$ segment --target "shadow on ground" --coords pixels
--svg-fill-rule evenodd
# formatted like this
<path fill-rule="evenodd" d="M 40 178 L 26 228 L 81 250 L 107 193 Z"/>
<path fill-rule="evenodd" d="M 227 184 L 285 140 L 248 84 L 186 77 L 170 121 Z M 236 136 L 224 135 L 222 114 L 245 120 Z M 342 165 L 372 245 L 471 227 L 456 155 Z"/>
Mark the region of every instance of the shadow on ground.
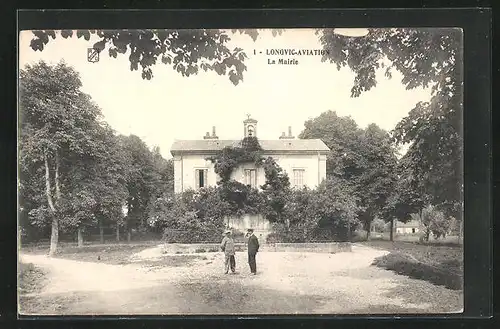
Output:
<path fill-rule="evenodd" d="M 269 289 L 257 288 L 246 288 L 239 284 L 230 282 L 190 283 L 160 286 L 150 288 L 132 289 L 116 292 L 74 292 L 70 294 L 50 294 L 34 297 L 25 297 L 20 300 L 20 312 L 26 315 L 123 315 L 140 314 L 144 315 L 181 314 L 282 314 L 313 313 L 325 304 L 323 297 L 315 296 L 287 294 Z"/>
<path fill-rule="evenodd" d="M 392 253 L 374 260 L 373 265 L 389 270 L 393 271 L 400 275 L 405 275 L 415 279 L 425 280 L 436 285 L 441 285 L 453 290 L 459 290 L 463 289 L 463 280 L 461 275 L 452 270 L 457 267 L 456 261 L 450 261 L 450 263 L 444 263 L 437 266 L 427 264 L 413 260 L 399 253 Z"/>

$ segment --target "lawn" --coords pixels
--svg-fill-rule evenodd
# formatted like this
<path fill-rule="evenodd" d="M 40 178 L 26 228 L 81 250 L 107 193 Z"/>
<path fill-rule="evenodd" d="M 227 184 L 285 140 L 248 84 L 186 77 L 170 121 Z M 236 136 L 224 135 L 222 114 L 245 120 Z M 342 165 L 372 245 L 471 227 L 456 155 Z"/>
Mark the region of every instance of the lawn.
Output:
<path fill-rule="evenodd" d="M 156 241 L 152 242 L 130 243 L 100 244 L 89 244 L 79 248 L 75 243 L 67 244 L 62 243 L 58 246 L 58 250 L 55 257 L 59 258 L 92 262 L 101 262 L 116 265 L 126 264 L 130 263 L 129 257 L 133 254 L 152 247 L 159 243 Z M 44 245 L 33 245 L 33 246 L 22 247 L 22 252 L 30 254 L 48 254 L 48 246 Z"/>
<path fill-rule="evenodd" d="M 124 265 L 132 263 L 130 256 L 134 254 L 150 248 L 158 244 L 157 240 L 152 242 L 109 244 L 91 244 L 80 247 L 73 244 L 63 244 L 59 247 L 55 258 L 115 265 Z M 178 255 L 165 255 L 158 259 L 153 259 L 134 261 L 135 264 L 143 265 L 148 267 L 167 266 L 172 267 L 189 266 L 197 260 L 205 260 L 208 258 L 202 254 L 180 254 Z M 46 254 L 47 250 L 45 246 L 34 246 L 23 248 L 23 253 L 34 254 Z"/>
<path fill-rule="evenodd" d="M 387 255 L 376 259 L 373 264 L 384 269 L 390 270 L 402 275 L 406 275 L 413 278 L 428 281 L 434 284 L 443 285 L 450 289 L 457 290 L 461 290 L 463 283 L 463 251 L 462 246 L 458 245 L 444 244 L 423 244 L 410 242 L 396 241 L 393 242 L 380 240 L 364 241 L 361 244 L 375 248 L 388 250 L 391 252 Z"/>

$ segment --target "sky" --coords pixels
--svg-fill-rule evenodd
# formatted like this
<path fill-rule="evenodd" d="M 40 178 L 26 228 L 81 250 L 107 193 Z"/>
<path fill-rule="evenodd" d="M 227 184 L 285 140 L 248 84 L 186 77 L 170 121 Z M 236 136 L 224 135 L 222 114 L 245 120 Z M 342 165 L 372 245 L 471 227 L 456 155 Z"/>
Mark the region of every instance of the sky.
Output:
<path fill-rule="evenodd" d="M 347 67 L 337 70 L 336 65 L 322 62 L 320 56 L 296 56 L 299 65 L 269 65 L 266 50 L 285 48 L 306 49 L 322 49 L 313 29 L 290 29 L 273 38 L 271 30 L 262 30 L 255 42 L 248 35 L 230 34 L 229 48 L 241 47 L 249 57 L 245 62 L 247 69 L 243 74 L 243 82 L 234 87 L 227 76 L 220 76 L 213 72 L 199 72 L 196 76 L 184 77 L 170 67 L 160 63 L 153 67 L 154 77 L 150 80 L 143 80 L 140 71 L 129 71 L 128 53 L 111 59 L 105 50 L 101 55 L 98 63 L 90 63 L 87 59 L 87 48 L 91 48 L 96 39 L 87 40 L 75 38 L 65 39 L 59 36 L 47 44 L 42 52 L 32 50 L 29 45 L 33 35 L 30 30 L 21 32 L 19 39 L 19 68 L 42 60 L 55 64 L 63 60 L 79 72 L 83 91 L 89 94 L 102 110 L 104 118 L 117 132 L 125 135 L 136 134 L 151 147 L 158 146 L 164 158 L 171 158 L 170 147 L 175 139 L 200 139 L 215 126 L 219 139 L 241 139 L 243 134 L 243 121 L 248 115 L 257 120 L 257 138 L 262 139 L 277 139 L 290 125 L 295 136 L 304 129 L 304 122 L 329 110 L 336 111 L 339 116 L 351 116 L 362 129 L 373 122 L 389 132 L 420 101 L 427 101 L 430 97 L 430 90 L 418 88 L 409 91 L 400 83 L 402 76 L 396 71 L 391 79 L 384 78 L 383 69 L 378 74 L 378 86 L 356 98 L 350 98 L 354 75 Z"/>

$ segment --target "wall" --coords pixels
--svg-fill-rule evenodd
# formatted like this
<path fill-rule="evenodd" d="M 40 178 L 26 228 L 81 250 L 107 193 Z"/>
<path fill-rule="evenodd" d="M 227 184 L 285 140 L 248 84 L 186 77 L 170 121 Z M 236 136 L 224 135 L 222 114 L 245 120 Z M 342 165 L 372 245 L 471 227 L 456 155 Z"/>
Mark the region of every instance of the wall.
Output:
<path fill-rule="evenodd" d="M 239 230 L 240 231 L 246 233 L 247 229 L 250 228 L 254 229 L 254 233 L 260 240 L 265 241 L 268 235 L 272 232 L 272 228 L 270 222 L 264 218 L 260 215 L 246 215 L 241 218 L 226 218 L 227 224 L 230 228 Z"/>
<path fill-rule="evenodd" d="M 405 234 L 415 234 L 419 232 L 419 228 L 415 227 L 416 228 L 406 227 L 400 227 L 396 228 L 396 233 Z M 413 229 L 415 229 L 415 233 L 412 232 Z"/>
<path fill-rule="evenodd" d="M 312 189 L 316 188 L 326 177 L 326 155 L 310 154 L 301 155 L 299 154 L 278 154 L 273 156 L 273 157 L 280 167 L 287 172 L 290 180 L 290 183 L 293 184 L 293 169 L 305 169 L 304 182 L 306 186 Z"/>
<path fill-rule="evenodd" d="M 195 176 L 195 169 L 208 169 L 207 185 L 211 186 L 215 186 L 218 178 L 214 171 L 214 164 L 210 161 L 205 159 L 210 156 L 201 154 L 199 155 L 192 155 L 174 156 L 174 189 L 175 193 L 180 193 L 189 189 L 195 189 L 196 185 Z"/>
<path fill-rule="evenodd" d="M 311 155 L 291 154 L 273 154 L 272 156 L 281 168 L 287 172 L 291 183 L 293 184 L 293 169 L 305 169 L 304 180 L 305 185 L 312 189 L 318 186 L 321 181 L 326 178 L 326 155 L 310 154 Z M 214 171 L 214 165 L 209 161 L 205 160 L 209 155 L 199 154 L 201 155 L 186 155 L 174 157 L 174 189 L 177 194 L 190 188 L 194 189 L 196 185 L 195 180 L 195 169 L 208 169 L 207 183 L 211 186 L 216 185 L 218 178 Z M 244 182 L 244 169 L 257 169 L 257 185 L 260 186 L 265 183 L 265 175 L 263 167 L 257 168 L 250 163 L 241 166 L 235 169 L 231 177 L 237 181 Z M 264 157 L 270 156 L 265 154 Z"/>
<path fill-rule="evenodd" d="M 351 243 L 345 242 L 319 243 L 286 243 L 266 244 L 262 242 L 258 252 L 303 252 L 326 253 L 352 252 L 352 247 Z M 163 244 L 163 253 L 172 254 L 190 253 L 209 252 L 220 252 L 220 244 Z M 236 251 L 245 252 L 247 249 L 246 243 L 235 243 Z"/>

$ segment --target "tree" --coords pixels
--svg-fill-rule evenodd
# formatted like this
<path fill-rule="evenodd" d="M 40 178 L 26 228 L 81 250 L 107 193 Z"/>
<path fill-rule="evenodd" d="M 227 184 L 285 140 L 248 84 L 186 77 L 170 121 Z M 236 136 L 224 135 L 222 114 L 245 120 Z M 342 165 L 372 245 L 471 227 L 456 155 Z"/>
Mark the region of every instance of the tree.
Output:
<path fill-rule="evenodd" d="M 28 65 L 20 73 L 20 148 L 21 178 L 24 196 L 33 195 L 35 191 L 27 192 L 32 188 L 40 190 L 43 181 L 45 201 L 35 197 L 27 198 L 32 200 L 30 215 L 37 223 L 50 221 L 51 231 L 51 241 L 49 255 L 54 255 L 57 249 L 60 224 L 72 226 L 70 220 L 79 220 L 79 206 L 73 203 L 75 194 L 74 189 L 78 182 L 71 175 L 74 163 L 70 159 L 79 158 L 92 159 L 98 148 L 90 133 L 96 129 L 100 111 L 87 95 L 80 91 L 81 83 L 77 72 L 63 62 L 53 66 L 41 62 L 32 66 Z M 89 199 L 80 194 L 80 200 L 88 205 Z M 64 216 L 69 211 L 73 211 L 75 216 Z"/>
<path fill-rule="evenodd" d="M 120 146 L 119 139 L 108 125 L 103 125 L 99 138 L 102 142 L 105 152 L 99 153 L 99 158 L 92 179 L 92 190 L 97 201 L 94 210 L 95 215 L 99 225 L 100 241 L 104 243 L 104 223 L 114 224 L 118 227 L 123 219 L 122 207 L 128 197 L 126 182 L 128 165 L 123 151 Z"/>
<path fill-rule="evenodd" d="M 288 216 L 284 216 L 285 210 L 290 192 L 290 182 L 287 173 L 277 164 L 273 158 L 269 157 L 264 161 L 263 165 L 265 173 L 266 182 L 262 187 L 262 192 L 264 203 L 262 211 L 265 218 L 266 218 L 271 222 L 285 223 L 287 231 L 290 229 L 290 221 Z"/>
<path fill-rule="evenodd" d="M 344 182 L 339 178 L 331 177 L 320 184 L 316 191 L 312 200 L 314 212 L 314 216 L 317 220 L 317 235 L 323 238 L 335 237 L 341 239 L 350 240 L 350 234 L 359 223 L 358 216 L 359 208 L 357 204 L 358 201 L 350 186 Z"/>
<path fill-rule="evenodd" d="M 419 87 L 431 87 L 432 95 L 430 102 L 419 102 L 394 129 L 393 138 L 397 144 L 409 144 L 409 150 L 405 156 L 408 160 L 406 165 L 411 174 L 409 187 L 418 188 L 412 193 L 421 195 L 423 190 L 427 196 L 431 197 L 434 204 L 447 204 L 449 209 L 455 209 L 461 204 L 462 186 L 461 170 L 462 140 L 461 113 L 462 105 L 462 34 L 460 29 L 396 28 L 398 29 L 370 29 L 367 36 L 360 38 L 351 38 L 338 35 L 332 30 L 318 31 L 323 48 L 329 50 L 322 59 L 337 64 L 338 69 L 347 65 L 355 74 L 354 84 L 351 91 L 351 96 L 356 97 L 376 86 L 377 80 L 376 70 L 384 67 L 384 60 L 388 60 L 389 64 L 385 69 L 385 76 L 391 78 L 393 70 L 399 71 L 403 77 L 401 82 L 408 89 Z"/>
<path fill-rule="evenodd" d="M 430 234 L 433 233 L 434 237 L 437 239 L 447 234 L 450 228 L 451 221 L 446 218 L 445 214 L 437 209 L 433 205 L 429 205 L 424 207 L 420 213 L 412 215 L 418 220 L 419 220 L 423 228 L 423 238 L 425 241 L 429 241 Z"/>
<path fill-rule="evenodd" d="M 127 163 L 126 180 L 126 184 L 128 195 L 125 204 L 127 210 L 127 214 L 125 220 L 125 227 L 127 234 L 127 238 L 130 242 L 132 229 L 143 228 L 147 227 L 148 205 L 158 197 L 159 190 L 158 188 L 161 177 L 155 166 L 155 160 L 153 154 L 144 142 L 138 136 L 130 135 L 129 137 L 121 136 L 119 140 L 124 151 L 125 162 Z"/>
<path fill-rule="evenodd" d="M 370 237 L 371 225 L 376 216 L 380 216 L 396 186 L 397 182 L 396 170 L 397 166 L 397 159 L 395 155 L 395 151 L 391 142 L 389 134 L 374 124 L 370 124 L 364 131 L 362 136 L 361 143 L 363 166 L 363 170 L 358 177 L 354 179 L 356 183 L 355 187 L 360 203 L 361 209 L 359 217 L 367 233 L 367 239 Z"/>
<path fill-rule="evenodd" d="M 366 129 L 360 129 L 351 117 L 340 117 L 333 111 L 328 111 L 323 113 L 316 118 L 306 121 L 304 130 L 298 138 L 320 138 L 331 149 L 327 158 L 327 176 L 340 178 L 339 183 L 349 185 L 359 203 L 358 214 L 369 238 L 371 222 L 376 216 L 380 215 L 395 187 L 397 179 L 396 174 L 397 159 L 389 134 L 374 124 L 369 125 Z"/>
<path fill-rule="evenodd" d="M 321 139 L 331 150 L 327 157 L 327 175 L 341 177 L 348 180 L 357 175 L 361 172 L 361 157 L 360 140 L 363 132 L 351 117 L 344 117 L 338 116 L 336 112 L 331 110 L 321 113 L 318 117 L 308 120 L 304 123 L 305 129 L 297 136 L 302 139 Z"/>
<path fill-rule="evenodd" d="M 59 32 L 52 30 L 43 30 L 33 31 L 34 36 L 31 42 L 31 48 L 36 51 L 42 51 L 48 43 L 59 35 L 65 39 L 75 35 L 89 41 L 92 34 L 100 39 L 92 47 L 101 52 L 107 49 L 110 57 L 115 57 L 129 53 L 130 71 L 137 71 L 140 65 L 143 79 L 151 79 L 153 75 L 152 67 L 159 61 L 166 65 L 170 65 L 175 71 L 187 77 L 197 73 L 201 70 L 206 71 L 214 71 L 219 75 L 227 75 L 232 83 L 236 85 L 243 80 L 243 73 L 246 69 L 244 61 L 247 57 L 241 48 L 228 49 L 227 44 L 230 39 L 228 31 L 211 29 L 189 30 L 152 30 L 63 30 Z M 257 30 L 232 30 L 249 35 L 255 40 L 257 36 Z"/>
<path fill-rule="evenodd" d="M 158 174 L 157 176 L 158 180 L 155 185 L 155 191 L 152 193 L 157 197 L 161 196 L 165 194 L 170 195 L 174 193 L 174 165 L 172 159 L 166 159 L 161 155 L 159 146 L 155 146 L 152 151 L 153 161 L 155 169 Z"/>

